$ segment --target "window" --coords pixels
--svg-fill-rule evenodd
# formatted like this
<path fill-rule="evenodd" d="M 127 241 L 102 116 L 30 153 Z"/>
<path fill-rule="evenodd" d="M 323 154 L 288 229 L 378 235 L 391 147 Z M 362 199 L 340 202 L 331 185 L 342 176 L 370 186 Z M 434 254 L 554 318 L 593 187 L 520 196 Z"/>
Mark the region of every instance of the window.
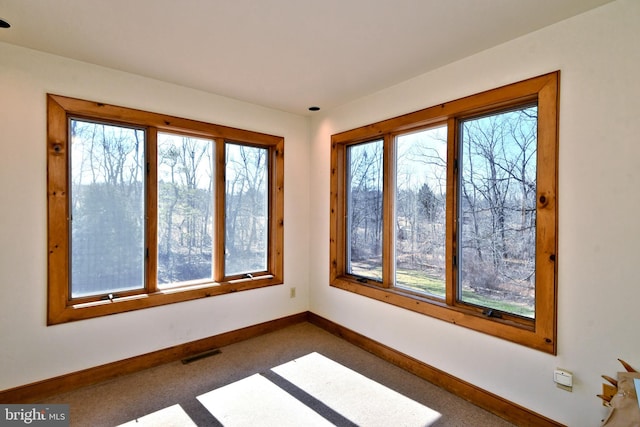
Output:
<path fill-rule="evenodd" d="M 48 323 L 54 324 L 283 283 L 283 138 L 211 124 L 54 95 L 48 95 L 48 240 L 49 244 Z"/>
<path fill-rule="evenodd" d="M 559 71 L 332 136 L 330 279 L 331 285 L 550 353 L 556 353 L 557 156 Z"/>

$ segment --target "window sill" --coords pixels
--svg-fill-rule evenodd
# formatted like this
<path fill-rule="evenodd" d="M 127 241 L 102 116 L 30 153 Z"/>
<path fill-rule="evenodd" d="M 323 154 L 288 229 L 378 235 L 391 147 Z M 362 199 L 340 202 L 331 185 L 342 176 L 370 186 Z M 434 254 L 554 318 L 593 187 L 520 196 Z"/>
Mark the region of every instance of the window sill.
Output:
<path fill-rule="evenodd" d="M 512 320 L 490 317 L 483 314 L 480 310 L 476 310 L 462 306 L 449 306 L 444 301 L 420 296 L 399 290 L 383 288 L 370 284 L 359 282 L 348 276 L 337 277 L 330 286 L 364 296 L 451 323 L 548 353 L 555 354 L 555 345 L 552 338 L 543 336 L 536 329 L 534 320 L 518 322 Z"/>
<path fill-rule="evenodd" d="M 156 292 L 131 295 L 80 303 L 68 302 L 62 310 L 53 310 L 49 306 L 47 325 L 52 325 L 115 314 L 130 311 L 192 300 L 282 284 L 282 280 L 270 275 L 253 278 L 248 278 L 222 283 L 208 283 L 196 285 L 163 289 Z"/>

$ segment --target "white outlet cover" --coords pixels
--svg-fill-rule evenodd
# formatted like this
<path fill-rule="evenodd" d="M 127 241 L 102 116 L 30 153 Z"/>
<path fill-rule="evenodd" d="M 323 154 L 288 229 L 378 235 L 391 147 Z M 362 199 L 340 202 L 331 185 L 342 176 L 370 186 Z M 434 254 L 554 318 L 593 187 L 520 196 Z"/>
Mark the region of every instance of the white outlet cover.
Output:
<path fill-rule="evenodd" d="M 554 373 L 554 382 L 568 387 L 572 387 L 572 374 L 568 372 L 561 370 L 555 370 Z"/>

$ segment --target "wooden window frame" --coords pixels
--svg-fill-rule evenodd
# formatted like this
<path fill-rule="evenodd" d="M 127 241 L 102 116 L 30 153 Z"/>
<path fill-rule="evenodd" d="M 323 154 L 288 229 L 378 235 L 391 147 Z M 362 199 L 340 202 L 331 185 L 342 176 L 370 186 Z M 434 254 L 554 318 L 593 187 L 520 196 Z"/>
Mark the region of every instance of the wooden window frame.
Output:
<path fill-rule="evenodd" d="M 331 142 L 330 249 L 330 285 L 348 291 L 433 317 L 551 354 L 557 353 L 557 216 L 558 142 L 559 88 L 560 72 L 557 71 L 390 119 L 332 135 Z M 457 267 L 454 260 L 456 249 L 457 171 L 453 170 L 456 163 L 460 120 L 485 114 L 493 113 L 536 102 L 538 109 L 536 264 L 535 319 L 530 319 L 504 313 L 501 318 L 489 317 L 483 308 L 462 303 L 457 298 Z M 390 177 L 393 154 L 393 142 L 396 135 L 410 131 L 443 125 L 447 124 L 446 266 L 446 295 L 444 299 L 434 299 L 394 287 L 393 254 L 393 223 L 393 181 Z M 346 152 L 349 145 L 384 138 L 383 218 L 383 251 L 382 283 L 347 274 L 346 265 Z"/>
<path fill-rule="evenodd" d="M 283 284 L 284 234 L 284 138 L 266 134 L 155 113 L 56 95 L 47 94 L 47 155 L 48 249 L 48 297 L 47 324 L 51 325 L 218 295 L 276 285 Z M 147 136 L 147 158 L 149 171 L 146 180 L 146 225 L 145 242 L 149 251 L 145 265 L 145 288 L 138 292 L 125 292 L 112 299 L 96 297 L 72 299 L 70 291 L 69 216 L 69 118 L 82 119 L 145 128 Z M 157 251 L 156 232 L 157 228 L 156 137 L 160 131 L 214 140 L 216 161 L 214 200 L 214 247 L 214 276 L 212 281 L 160 289 L 157 285 Z M 223 277 L 224 255 L 225 164 L 224 151 L 226 142 L 269 149 L 268 165 L 269 183 L 268 193 L 269 213 L 267 260 L 267 270 L 250 275 Z"/>

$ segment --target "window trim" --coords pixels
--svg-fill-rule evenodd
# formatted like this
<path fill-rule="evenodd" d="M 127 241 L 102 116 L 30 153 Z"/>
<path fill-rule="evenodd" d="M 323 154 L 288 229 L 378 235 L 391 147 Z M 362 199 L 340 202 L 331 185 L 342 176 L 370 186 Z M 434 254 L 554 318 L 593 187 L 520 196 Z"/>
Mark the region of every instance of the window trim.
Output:
<path fill-rule="evenodd" d="M 277 136 L 123 107 L 51 94 L 47 94 L 47 140 L 48 268 L 47 324 L 51 325 L 218 295 L 276 285 L 283 284 L 284 222 L 284 137 Z M 216 273 L 224 260 L 224 198 L 225 187 L 224 178 L 224 142 L 232 142 L 269 149 L 269 238 L 267 252 L 267 270 L 251 277 L 222 277 L 218 272 L 213 281 L 161 289 L 157 288 L 157 244 L 156 239 L 157 215 L 147 213 L 146 226 L 149 255 L 145 263 L 146 287 L 142 293 L 126 292 L 114 299 L 98 300 L 92 298 L 71 300 L 69 285 L 69 174 L 68 125 L 70 117 L 145 128 L 147 132 L 147 160 L 155 163 L 157 135 L 159 131 L 212 139 L 216 145 L 216 168 L 214 230 L 219 237 L 214 244 Z M 156 167 L 149 167 L 146 189 L 146 209 L 154 208 L 157 202 Z"/>
<path fill-rule="evenodd" d="M 557 216 L 559 79 L 561 73 L 557 71 L 400 116 L 332 135 L 331 139 L 330 250 L 330 286 L 355 293 L 552 354 L 557 353 Z M 486 317 L 481 308 L 458 302 L 456 296 L 456 270 L 453 259 L 455 251 L 457 188 L 454 166 L 457 155 L 459 120 L 526 104 L 537 101 L 538 111 L 536 271 L 535 320 L 507 314 L 501 318 Z M 393 250 L 391 242 L 383 242 L 383 284 L 346 274 L 346 149 L 348 145 L 384 138 L 383 167 L 385 171 L 383 186 L 384 237 L 392 235 L 395 231 L 390 220 L 393 216 L 392 198 L 393 181 L 387 172 L 392 158 L 395 135 L 418 129 L 432 127 L 446 123 L 448 127 L 446 223 L 446 298 L 440 300 L 394 288 L 391 280 L 393 273 Z"/>

